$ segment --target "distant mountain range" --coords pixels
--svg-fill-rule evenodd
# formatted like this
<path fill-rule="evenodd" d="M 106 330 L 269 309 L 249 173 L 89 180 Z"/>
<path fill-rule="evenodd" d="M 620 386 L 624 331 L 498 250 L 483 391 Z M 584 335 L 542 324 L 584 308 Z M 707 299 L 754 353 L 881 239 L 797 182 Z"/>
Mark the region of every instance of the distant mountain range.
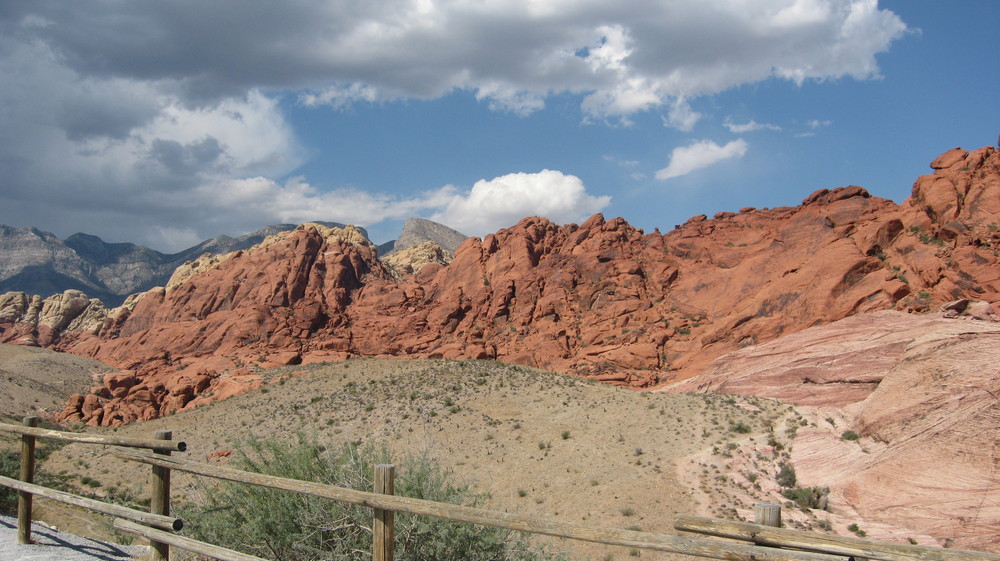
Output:
<path fill-rule="evenodd" d="M 174 254 L 165 254 L 147 247 L 130 243 L 109 243 L 96 236 L 78 232 L 62 241 L 54 234 L 31 227 L 14 228 L 0 224 L 0 293 L 15 291 L 46 297 L 72 289 L 79 290 L 111 307 L 120 305 L 128 295 L 165 284 L 177 267 L 206 253 L 221 254 L 252 247 L 271 235 L 295 229 L 296 224 L 274 224 L 236 238 L 224 235 L 208 240 Z M 429 220 L 412 218 L 407 220 L 399 238 L 378 246 L 380 257 L 428 241 L 433 241 L 452 252 L 467 236 Z M 328 227 L 342 227 L 346 225 L 333 222 L 316 222 Z M 359 228 L 366 237 L 368 232 Z"/>

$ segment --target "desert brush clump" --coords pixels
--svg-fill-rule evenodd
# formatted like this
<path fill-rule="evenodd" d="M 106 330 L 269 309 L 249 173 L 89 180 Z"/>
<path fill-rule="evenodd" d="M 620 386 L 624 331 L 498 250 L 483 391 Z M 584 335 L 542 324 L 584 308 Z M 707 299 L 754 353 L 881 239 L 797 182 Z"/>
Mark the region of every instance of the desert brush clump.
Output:
<path fill-rule="evenodd" d="M 51 473 L 45 470 L 43 462 L 53 451 L 62 447 L 65 443 L 57 442 L 39 442 L 35 450 L 35 483 L 60 490 L 68 491 L 69 489 L 65 483 L 65 478 Z M 0 450 L 0 475 L 14 479 L 20 479 L 21 454 L 19 449 Z M 17 511 L 19 491 L 0 485 L 0 514 L 14 515 Z M 87 477 L 91 483 L 80 481 L 90 487 L 100 486 L 100 482 Z"/>
<path fill-rule="evenodd" d="M 371 558 L 372 514 L 371 508 L 244 484 L 225 483 L 204 490 L 201 499 L 181 510 L 187 526 L 197 539 L 280 561 L 347 560 L 366 560 Z M 232 466 L 242 470 L 372 492 L 374 466 L 391 462 L 391 454 L 387 449 L 348 443 L 337 449 L 329 449 L 299 434 L 291 443 L 286 440 L 251 438 L 241 445 Z M 460 560 L 495 560 L 528 561 L 555 559 L 554 555 L 530 546 L 525 536 L 511 531 L 400 513 L 395 513 L 395 549 L 399 558 L 415 561 Z M 398 463 L 394 491 L 395 495 L 470 506 L 479 506 L 487 497 L 472 490 L 468 485 L 455 482 L 451 472 L 441 468 L 425 454 L 409 457 Z"/>
<path fill-rule="evenodd" d="M 0 452 L 0 475 L 15 479 L 19 479 L 20 469 L 20 454 L 15 451 L 11 450 Z M 0 514 L 6 514 L 10 515 L 16 513 L 18 497 L 18 492 L 13 489 L 4 486 L 0 486 Z"/>

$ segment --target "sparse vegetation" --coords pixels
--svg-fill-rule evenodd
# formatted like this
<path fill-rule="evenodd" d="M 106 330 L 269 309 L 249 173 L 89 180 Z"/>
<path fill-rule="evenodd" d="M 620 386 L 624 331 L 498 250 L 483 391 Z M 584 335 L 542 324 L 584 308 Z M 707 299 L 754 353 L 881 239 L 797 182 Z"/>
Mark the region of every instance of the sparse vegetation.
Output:
<path fill-rule="evenodd" d="M 841 438 L 846 441 L 856 441 L 860 439 L 860 436 L 854 430 L 848 430 L 842 433 Z"/>
<path fill-rule="evenodd" d="M 5 451 L 0 451 L 0 475 L 11 478 L 18 479 L 20 468 L 20 454 L 12 449 Z M 16 513 L 18 493 L 14 490 L 0 485 L 0 513 L 11 515 Z"/>
<path fill-rule="evenodd" d="M 795 485 L 797 480 L 795 471 L 793 467 L 786 463 L 781 463 L 779 467 L 779 471 L 776 478 L 776 482 L 782 487 L 787 488 L 793 488 Z"/>
<path fill-rule="evenodd" d="M 225 484 L 209 493 L 205 503 L 188 509 L 182 516 L 191 522 L 192 532 L 197 538 L 249 553 L 289 561 L 323 559 L 365 559 L 371 546 L 371 512 L 368 508 L 242 484 Z M 239 467 L 251 471 L 371 491 L 374 464 L 390 462 L 390 452 L 350 444 L 338 450 L 330 450 L 300 435 L 292 445 L 275 440 L 250 439 L 241 449 L 242 457 L 235 461 Z M 548 559 L 550 555 L 528 546 L 524 538 L 510 531 L 396 513 L 395 525 L 397 554 L 402 558 L 421 561 L 442 560 L 527 560 Z M 456 504 L 479 505 L 486 497 L 452 481 L 452 476 L 424 455 L 402 461 L 394 490 L 400 495 Z"/>
<path fill-rule="evenodd" d="M 747 434 L 751 432 L 751 427 L 743 422 L 739 422 L 732 425 L 731 424 L 730 431 L 742 434 Z"/>
<path fill-rule="evenodd" d="M 292 366 L 259 371 L 271 394 L 253 392 L 179 414 L 164 424 L 185 440 L 209 451 L 236 450 L 230 465 L 239 463 L 239 444 L 232 439 L 239 434 L 271 435 L 289 445 L 299 430 L 336 453 L 345 441 L 389 446 L 403 455 L 418 454 L 426 446 L 459 477 L 473 477 L 487 482 L 494 495 L 487 508 L 501 510 L 513 509 L 600 525 L 600 513 L 613 514 L 623 525 L 640 523 L 640 514 L 663 512 L 663 495 L 641 492 L 655 482 L 671 494 L 682 488 L 703 494 L 712 514 L 729 518 L 748 506 L 746 495 L 766 494 L 760 487 L 777 472 L 777 463 L 788 459 L 787 453 L 774 454 L 765 444 L 768 429 L 787 446 L 786 426 L 802 422 L 791 407 L 771 400 L 717 394 L 663 395 L 625 391 L 595 382 L 490 361 L 369 359 L 356 358 L 340 363 Z M 132 478 L 122 479 L 118 465 L 104 461 L 105 452 L 72 444 L 50 464 L 64 470 L 71 489 L 107 499 L 114 488 L 129 489 L 141 501 L 148 490 Z M 607 550 L 582 542 L 558 542 L 542 537 L 538 541 L 569 552 L 574 558 L 601 559 Z M 678 480 L 674 466 L 678 458 L 690 457 L 707 469 L 690 469 L 694 481 Z M 586 446 L 598 435 L 592 462 L 580 463 L 570 440 Z M 742 470 L 760 475 L 756 482 L 725 465 L 726 454 L 752 462 Z M 121 435 L 144 436 L 151 430 L 147 425 L 120 426 Z M 179 498 L 174 507 L 185 508 L 184 500 L 205 504 L 196 491 Z M 92 489 L 79 481 L 86 474 L 99 479 L 103 486 Z M 729 429 L 741 422 L 753 428 L 747 436 Z M 462 411 L 449 416 L 446 397 Z M 690 456 L 718 448 L 719 457 Z M 608 473 L 628 474 L 628 478 L 607 478 Z M 637 421 L 621 425 L 622 414 Z M 631 518 L 622 514 L 622 506 L 633 510 Z M 109 528 L 93 528 L 100 535 L 108 535 Z M 573 415 L 573 425 L 566 425 L 567 412 Z M 568 429 L 571 438 L 561 441 L 562 432 Z M 750 436 L 754 431 L 765 431 L 762 437 Z M 402 477 L 403 465 L 397 461 L 397 471 Z M 615 558 L 628 558 L 622 549 Z M 262 551 L 262 557 L 279 558 Z"/>
<path fill-rule="evenodd" d="M 802 508 L 811 509 L 818 509 L 825 510 L 828 503 L 829 488 L 822 487 L 797 488 L 786 489 L 782 491 L 782 495 L 786 498 L 794 502 Z"/>

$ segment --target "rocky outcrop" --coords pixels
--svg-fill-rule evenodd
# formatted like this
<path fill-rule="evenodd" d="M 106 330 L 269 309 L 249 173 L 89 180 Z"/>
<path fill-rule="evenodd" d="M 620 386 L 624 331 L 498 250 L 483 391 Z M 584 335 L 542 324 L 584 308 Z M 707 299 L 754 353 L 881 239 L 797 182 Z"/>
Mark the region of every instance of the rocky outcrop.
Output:
<path fill-rule="evenodd" d="M 383 263 L 395 271 L 401 276 L 419 273 L 428 264 L 447 265 L 453 260 L 454 256 L 450 251 L 444 249 L 436 243 L 431 241 L 428 241 L 394 252 L 382 258 Z"/>
<path fill-rule="evenodd" d="M 960 298 L 995 305 L 1000 293 L 1000 207 L 1000 155 L 991 147 L 938 159 L 934 173 L 917 180 L 911 197 L 900 206 L 853 186 L 815 192 L 794 208 L 752 209 L 695 217 L 666 234 L 642 232 L 622 220 L 596 215 L 580 225 L 560 226 L 542 218 L 526 218 L 514 227 L 484 237 L 466 239 L 449 265 L 430 264 L 401 279 L 376 258 L 375 248 L 355 229 L 305 225 L 292 232 L 273 236 L 254 248 L 188 266 L 169 287 L 149 290 L 129 308 L 112 310 L 99 330 L 85 333 L 67 331 L 45 339 L 56 347 L 136 371 L 140 378 L 175 376 L 200 371 L 220 374 L 249 366 L 332 360 L 355 356 L 385 356 L 493 358 L 639 387 L 673 383 L 698 375 L 715 357 L 859 313 L 890 309 L 920 313 Z M 25 335 L 24 319 L 0 324 L 0 342 Z M 183 399 L 167 403 L 153 391 L 159 414 L 182 406 Z"/>
<path fill-rule="evenodd" d="M 88 298 L 84 293 L 77 290 L 68 290 L 44 299 L 37 295 L 30 296 L 22 292 L 10 292 L 0 295 L 0 325 L 4 324 L 8 325 L 3 334 L 3 342 L 8 342 L 32 346 L 54 346 L 64 332 L 72 333 L 76 336 L 85 336 L 99 333 L 108 315 L 101 300 Z"/>
<path fill-rule="evenodd" d="M 786 402 L 818 408 L 816 425 L 799 429 L 792 446 L 792 463 L 802 487 L 830 487 L 829 510 L 851 520 L 882 523 L 932 536 L 957 548 L 991 551 L 1000 550 L 1000 482 L 997 476 L 1000 384 L 996 366 L 1000 357 L 1000 323 L 974 318 L 975 305 L 969 305 L 962 314 L 950 319 L 943 314 L 914 315 L 891 311 L 857 315 L 729 354 L 714 361 L 702 375 L 670 388 L 674 391 L 714 391 L 776 398 Z M 849 430 L 856 432 L 858 439 L 842 436 Z"/>
<path fill-rule="evenodd" d="M 44 298 L 70 290 L 79 290 L 111 306 L 118 306 L 128 295 L 164 284 L 178 266 L 204 255 L 218 255 L 248 248 L 260 243 L 268 236 L 294 229 L 296 225 L 280 224 L 268 226 L 240 237 L 221 236 L 204 242 L 175 254 L 164 254 L 148 248 L 129 243 L 107 243 L 98 237 L 81 233 L 75 234 L 62 241 L 52 234 L 32 228 L 13 228 L 0 225 L 0 293 L 9 291 L 37 294 Z M 329 227 L 344 225 L 333 223 L 321 223 Z"/>

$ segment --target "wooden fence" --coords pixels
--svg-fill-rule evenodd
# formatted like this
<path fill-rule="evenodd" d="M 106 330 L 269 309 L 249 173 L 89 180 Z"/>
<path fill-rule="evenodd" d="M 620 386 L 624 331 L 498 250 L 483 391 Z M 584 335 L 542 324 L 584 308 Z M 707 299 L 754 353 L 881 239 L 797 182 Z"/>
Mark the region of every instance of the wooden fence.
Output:
<path fill-rule="evenodd" d="M 30 543 L 32 495 L 38 495 L 116 517 L 113 527 L 150 539 L 152 561 L 168 560 L 171 546 L 223 561 L 267 561 L 257 557 L 177 535 L 184 525 L 181 519 L 170 517 L 170 475 L 173 470 L 229 481 L 271 488 L 369 507 L 373 510 L 373 561 L 393 561 L 393 513 L 401 512 L 556 537 L 734 561 L 854 561 L 861 558 L 884 561 L 1000 561 L 1000 555 L 986 553 L 887 543 L 770 527 L 780 524 L 780 506 L 758 504 L 756 524 L 687 516 L 678 517 L 676 530 L 741 541 L 745 543 L 695 536 L 669 535 L 594 526 L 526 514 L 501 512 L 393 495 L 394 466 L 376 466 L 375 493 L 254 473 L 175 457 L 170 454 L 186 450 L 185 442 L 173 441 L 171 431 L 158 431 L 152 440 L 71 433 L 37 428 L 37 418 L 26 417 L 23 426 L 0 423 L 0 430 L 22 434 L 22 448 L 20 481 L 0 476 L 0 484 L 19 490 L 18 542 Z M 152 466 L 149 513 L 64 493 L 33 484 L 35 439 L 39 437 L 65 441 L 145 449 L 149 452 L 117 450 L 115 456 Z"/>

